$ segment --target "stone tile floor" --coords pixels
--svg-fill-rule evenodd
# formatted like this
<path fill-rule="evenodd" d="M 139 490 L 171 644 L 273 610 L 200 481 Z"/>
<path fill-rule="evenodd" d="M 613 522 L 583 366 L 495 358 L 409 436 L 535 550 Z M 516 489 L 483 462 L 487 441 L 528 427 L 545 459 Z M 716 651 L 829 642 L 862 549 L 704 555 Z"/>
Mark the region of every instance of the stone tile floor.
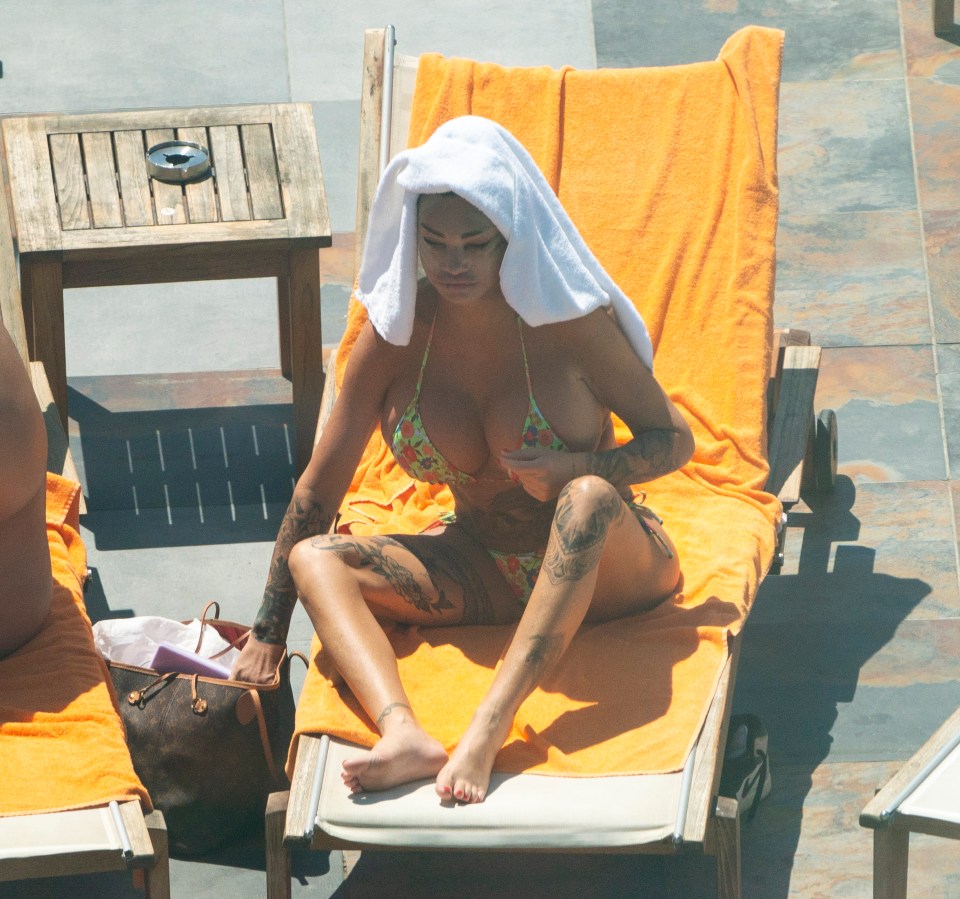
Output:
<path fill-rule="evenodd" d="M 745 896 L 860 897 L 871 893 L 871 840 L 856 818 L 873 793 L 960 703 L 958 532 L 960 432 L 960 182 L 960 31 L 934 36 L 929 0 L 680 0 L 667 4 L 638 4 L 633 0 L 437 0 L 428 5 L 369 0 L 349 6 L 325 0 L 248 0 L 194 10 L 190 28 L 152 8 L 108 0 L 94 6 L 0 0 L 0 114 L 299 100 L 313 102 L 336 242 L 322 254 L 324 339 L 338 340 L 351 278 L 362 29 L 394 23 L 404 52 L 436 51 L 513 64 L 596 66 L 665 65 L 712 58 L 732 31 L 751 22 L 786 30 L 781 107 L 777 325 L 809 329 L 824 349 L 816 406 L 838 412 L 841 475 L 835 495 L 791 510 L 787 567 L 764 583 L 748 626 L 734 706 L 761 714 L 769 729 L 774 791 L 742 832 Z M 289 391 L 277 377 L 273 288 L 267 281 L 70 291 L 66 307 L 72 439 L 90 508 L 83 524 L 96 580 L 90 595 L 91 615 L 192 614 L 210 597 L 222 600 L 228 618 L 252 617 L 290 478 L 283 426 L 290 423 Z M 341 855 L 295 856 L 294 895 L 408 896 L 415 895 L 711 895 L 713 875 L 707 862 L 573 856 L 513 857 L 366 853 L 344 881 Z M 254 840 L 206 860 L 172 862 L 175 896 L 261 896 L 264 891 L 262 847 Z M 910 895 L 960 896 L 960 843 L 913 838 Z M 0 886 L 0 896 L 136 896 L 126 878 L 86 878 Z M 310 626 L 300 614 L 291 633 L 294 647 L 307 647 Z"/>

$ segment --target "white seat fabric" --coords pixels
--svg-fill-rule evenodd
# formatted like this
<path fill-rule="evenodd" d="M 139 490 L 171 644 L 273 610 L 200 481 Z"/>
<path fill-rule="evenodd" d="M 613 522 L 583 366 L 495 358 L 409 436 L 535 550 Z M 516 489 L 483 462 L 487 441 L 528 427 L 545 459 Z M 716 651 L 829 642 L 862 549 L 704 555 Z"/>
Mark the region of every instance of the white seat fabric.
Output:
<path fill-rule="evenodd" d="M 108 806 L 87 809 L 41 814 L 6 817 L 0 817 L 0 859 L 18 859 L 47 856 L 57 854 L 115 850 L 119 854 L 122 849 L 120 837 Z"/>
<path fill-rule="evenodd" d="M 899 813 L 960 824 L 960 746 L 956 746 L 899 807 Z"/>
<path fill-rule="evenodd" d="M 440 803 L 432 779 L 374 794 L 351 794 L 341 780 L 342 760 L 363 750 L 354 745 L 331 738 L 327 753 L 316 823 L 321 830 L 334 838 L 386 846 L 485 848 L 596 848 L 640 845 L 665 839 L 674 832 L 681 793 L 682 774 L 573 778 L 527 774 L 494 776 L 485 802 L 471 805 Z"/>

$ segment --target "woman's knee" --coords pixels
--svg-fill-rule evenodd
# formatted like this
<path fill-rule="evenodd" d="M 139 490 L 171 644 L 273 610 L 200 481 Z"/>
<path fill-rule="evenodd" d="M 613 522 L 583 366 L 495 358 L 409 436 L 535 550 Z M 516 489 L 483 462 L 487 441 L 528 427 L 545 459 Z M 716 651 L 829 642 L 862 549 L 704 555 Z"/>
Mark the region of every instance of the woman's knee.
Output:
<path fill-rule="evenodd" d="M 555 523 L 559 533 L 572 529 L 579 531 L 586 527 L 593 531 L 601 530 L 605 534 L 611 523 L 619 518 L 625 510 L 624 501 L 614 486 L 604 479 L 594 475 L 586 475 L 574 479 L 565 486 L 558 497 L 557 510 L 555 514 Z"/>
<path fill-rule="evenodd" d="M 331 566 L 339 568 L 348 567 L 341 554 L 329 551 L 334 546 L 335 536 L 323 534 L 311 537 L 300 541 L 290 550 L 287 561 L 291 576 L 298 587 L 308 581 L 311 577 L 329 571 Z"/>

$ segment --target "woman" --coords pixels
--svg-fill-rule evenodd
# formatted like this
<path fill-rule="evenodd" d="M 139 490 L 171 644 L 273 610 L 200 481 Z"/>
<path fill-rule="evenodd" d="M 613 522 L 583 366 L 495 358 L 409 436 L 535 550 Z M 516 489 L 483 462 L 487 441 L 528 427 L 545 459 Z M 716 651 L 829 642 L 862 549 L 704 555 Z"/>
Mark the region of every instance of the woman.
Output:
<path fill-rule="evenodd" d="M 42 416 L 25 367 L 5 327 L 0 322 L 0 657 L 8 655 L 31 639 L 41 628 L 49 610 L 52 596 L 52 579 L 45 523 L 47 438 Z"/>
<path fill-rule="evenodd" d="M 564 651 L 583 620 L 601 621 L 653 608 L 674 592 L 680 574 L 675 550 L 654 513 L 633 499 L 629 485 L 651 480 L 681 467 L 693 453 L 692 433 L 651 374 L 649 337 L 634 308 L 593 258 L 525 150 L 502 127 L 467 116 L 443 125 L 423 147 L 399 155 L 385 173 L 374 201 L 358 292 L 370 315 L 351 352 L 338 399 L 282 523 L 261 611 L 234 674 L 253 681 L 270 677 L 282 648 L 297 591 L 334 665 L 382 734 L 378 744 L 344 763 L 343 780 L 352 791 L 375 790 L 434 775 L 439 797 L 466 802 L 483 801 L 493 764 L 520 705 Z M 419 726 L 399 678 L 396 659 L 378 618 L 423 626 L 519 621 L 490 689 L 451 757 Z M 366 537 L 327 534 L 373 428 L 379 425 L 400 466 L 415 479 L 449 484 L 457 510 L 421 534 Z M 634 440 L 619 449 L 612 438 L 611 410 L 630 427 Z M 418 257 L 425 279 L 415 279 Z"/>

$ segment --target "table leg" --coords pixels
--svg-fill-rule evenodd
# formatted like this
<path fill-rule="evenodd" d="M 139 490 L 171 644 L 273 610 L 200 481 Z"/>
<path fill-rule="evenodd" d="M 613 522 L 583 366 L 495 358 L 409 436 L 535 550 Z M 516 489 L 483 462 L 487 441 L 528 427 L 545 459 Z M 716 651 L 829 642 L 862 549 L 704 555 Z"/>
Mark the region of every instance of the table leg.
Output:
<path fill-rule="evenodd" d="M 289 277 L 281 274 L 278 278 L 278 293 L 277 297 L 279 332 L 279 344 L 280 366 L 283 377 L 291 380 L 291 333 L 290 306 L 291 298 Z"/>
<path fill-rule="evenodd" d="M 873 899 L 905 899 L 907 892 L 907 884 L 909 849 L 909 831 L 902 828 L 888 826 L 874 829 L 873 852 Z"/>
<path fill-rule="evenodd" d="M 935 33 L 943 33 L 952 30 L 954 23 L 954 0 L 933 0 L 933 21 Z"/>
<path fill-rule="evenodd" d="M 43 363 L 53 396 L 60 414 L 64 430 L 67 431 L 67 388 L 63 299 L 63 274 L 61 261 L 40 261 L 21 258 L 21 290 L 27 334 L 27 340 L 32 359 Z"/>
<path fill-rule="evenodd" d="M 296 467 L 298 476 L 306 466 L 312 452 L 324 382 L 322 362 L 322 341 L 320 311 L 320 284 L 319 253 L 317 249 L 291 250 L 289 259 L 290 361 L 296 435 Z"/>

